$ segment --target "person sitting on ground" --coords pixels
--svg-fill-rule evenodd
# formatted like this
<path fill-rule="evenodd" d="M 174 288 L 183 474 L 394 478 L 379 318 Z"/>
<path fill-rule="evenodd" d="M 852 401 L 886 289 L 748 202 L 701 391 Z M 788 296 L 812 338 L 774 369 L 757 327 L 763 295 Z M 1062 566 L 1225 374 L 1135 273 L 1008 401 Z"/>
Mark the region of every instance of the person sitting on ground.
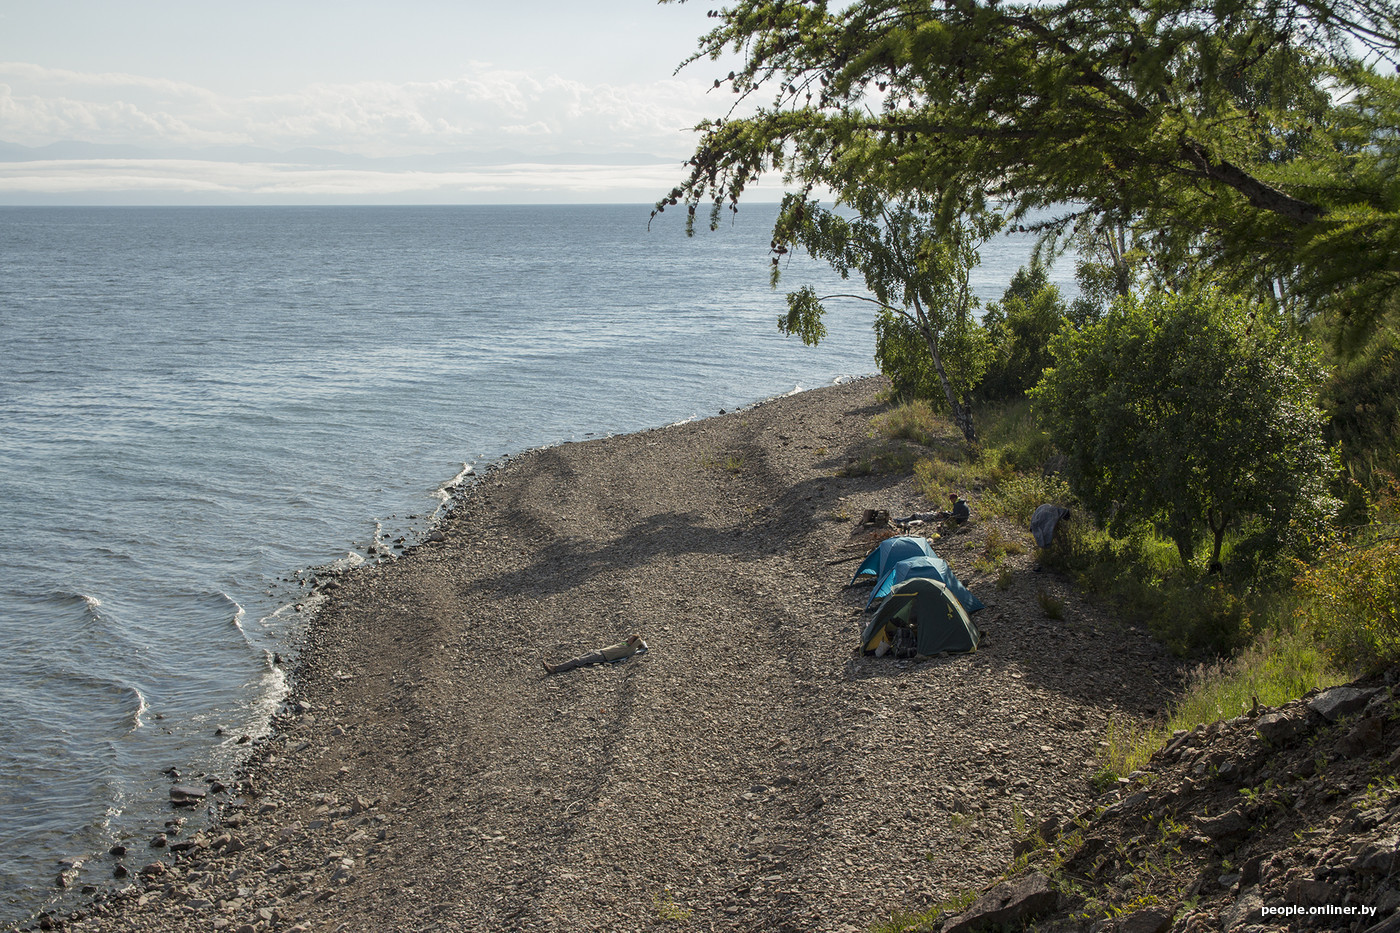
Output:
<path fill-rule="evenodd" d="M 952 522 L 959 525 L 967 523 L 970 518 L 970 508 L 966 500 L 961 497 L 956 493 L 950 493 L 950 499 L 952 506 L 948 515 Z"/>
<path fill-rule="evenodd" d="M 917 523 L 942 522 L 948 522 L 954 524 L 964 524 L 970 519 L 970 509 L 966 501 L 954 493 L 950 493 L 950 509 L 946 511 L 941 510 L 930 513 L 913 513 L 903 518 L 893 519 L 895 524 L 905 526 Z"/>
<path fill-rule="evenodd" d="M 626 641 L 597 650 L 558 664 L 552 664 L 542 661 L 543 667 L 548 674 L 558 673 L 589 665 L 616 662 L 648 650 L 648 647 L 639 634 L 634 633 L 629 636 Z"/>

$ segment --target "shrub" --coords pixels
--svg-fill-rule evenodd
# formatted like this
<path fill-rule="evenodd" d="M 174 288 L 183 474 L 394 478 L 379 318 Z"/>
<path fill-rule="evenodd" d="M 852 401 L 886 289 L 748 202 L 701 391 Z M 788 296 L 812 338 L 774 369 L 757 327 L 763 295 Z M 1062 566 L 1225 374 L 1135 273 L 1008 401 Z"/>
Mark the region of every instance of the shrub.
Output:
<path fill-rule="evenodd" d="M 1298 612 L 1300 619 L 1317 632 L 1335 661 L 1352 669 L 1369 669 L 1400 661 L 1400 540 L 1393 536 L 1357 543 L 1341 542 L 1331 547 L 1311 566 L 1301 566 L 1296 582 L 1301 602 Z"/>
<path fill-rule="evenodd" d="M 1400 449 L 1394 441 L 1400 434 L 1400 334 L 1393 326 L 1384 330 L 1360 353 L 1339 366 L 1324 391 L 1325 405 L 1329 412 L 1328 439 L 1340 445 L 1344 465 L 1358 493 L 1377 494 L 1385 487 L 1385 475 L 1400 472 Z M 1363 496 L 1357 495 L 1350 504 L 1355 510 Z"/>
<path fill-rule="evenodd" d="M 1015 274 L 1001 301 L 990 305 L 981 320 L 988 337 L 989 349 L 986 371 L 978 388 L 979 395 L 986 399 L 1017 399 L 1039 381 L 1043 372 L 1051 361 L 1049 350 L 1050 339 L 1066 321 L 1066 307 L 1057 287 L 1049 283 L 1047 271 L 1039 261 L 1033 261 L 1030 267 L 1023 267 Z"/>
<path fill-rule="evenodd" d="M 1190 677 L 1184 697 L 1176 707 L 1168 725 L 1168 730 L 1187 729 L 1223 718 L 1231 718 L 1249 710 L 1256 700 L 1263 706 L 1278 706 L 1315 688 L 1331 686 L 1345 680 L 1344 676 L 1329 664 L 1316 642 L 1303 631 L 1290 631 L 1275 636 L 1267 633 L 1233 658 L 1198 666 Z"/>
<path fill-rule="evenodd" d="M 1045 616 L 1054 620 L 1062 620 L 1064 616 L 1064 602 L 1053 596 L 1046 590 L 1042 588 L 1037 590 L 1037 601 Z"/>
<path fill-rule="evenodd" d="M 931 446 L 939 439 L 959 440 L 961 436 L 944 415 L 937 414 L 926 399 L 913 399 L 902 403 L 873 419 L 872 424 L 877 431 L 892 439 L 906 439 L 925 446 Z"/>
<path fill-rule="evenodd" d="M 1322 373 L 1313 353 L 1280 322 L 1267 320 L 1243 302 L 1212 289 L 1198 293 L 1156 294 L 1119 302 L 1105 318 L 1079 331 L 1063 329 L 1052 342 L 1056 364 L 1031 394 L 1043 408 L 1055 442 L 1067 457 L 1066 474 L 1077 497 L 1096 513 L 1110 517 L 1116 532 L 1147 521 L 1176 544 L 1182 563 L 1189 566 L 1204 530 L 1214 533 L 1210 566 L 1218 567 L 1225 537 L 1252 516 L 1264 537 L 1279 545 L 1301 530 L 1318 527 L 1336 504 L 1325 488 L 1336 467 L 1322 438 L 1323 419 L 1314 395 Z"/>
<path fill-rule="evenodd" d="M 1362 506 L 1370 523 L 1335 538 L 1312 565 L 1299 562 L 1295 581 L 1300 602 L 1297 615 L 1320 636 L 1334 661 L 1353 669 L 1375 668 L 1400 660 L 1400 481 L 1383 472 L 1373 479 L 1380 489 L 1376 497 L 1363 493 Z"/>
<path fill-rule="evenodd" d="M 1003 481 L 994 493 L 983 499 L 982 507 L 989 513 L 1002 516 L 1027 527 L 1034 511 L 1039 505 L 1047 503 L 1064 504 L 1070 500 L 1070 491 L 1067 483 L 1058 476 L 1043 476 L 1023 474 L 1016 474 Z"/>

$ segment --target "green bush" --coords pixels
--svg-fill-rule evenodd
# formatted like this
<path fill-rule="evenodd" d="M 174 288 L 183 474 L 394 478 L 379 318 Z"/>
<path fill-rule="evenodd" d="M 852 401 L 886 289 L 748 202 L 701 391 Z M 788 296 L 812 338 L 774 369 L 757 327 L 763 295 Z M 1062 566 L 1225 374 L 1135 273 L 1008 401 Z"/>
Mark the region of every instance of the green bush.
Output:
<path fill-rule="evenodd" d="M 982 506 L 988 513 L 1005 517 L 1027 528 L 1034 510 L 1041 504 L 1050 503 L 1063 505 L 1070 501 L 1070 491 L 1067 483 L 1059 477 L 1018 473 L 1001 482 L 995 491 L 983 499 Z"/>
<path fill-rule="evenodd" d="M 1297 616 L 1320 637 L 1334 661 L 1352 670 L 1377 668 L 1400 660 L 1400 482 L 1383 473 L 1376 478 L 1381 490 L 1376 497 L 1362 497 L 1368 524 L 1336 537 L 1313 563 L 1297 563 L 1296 591 L 1300 601 Z"/>
<path fill-rule="evenodd" d="M 1044 429 L 1029 400 L 1025 398 L 990 404 L 979 414 L 982 422 L 981 437 L 984 456 L 996 456 L 1003 465 L 1017 471 L 1039 473 L 1051 462 L 1056 450 L 1050 436 Z"/>
<path fill-rule="evenodd" d="M 1313 565 L 1302 567 L 1296 582 L 1302 603 L 1298 611 L 1300 618 L 1318 634 L 1335 662 L 1354 670 L 1374 669 L 1400 661 L 1400 540 L 1392 537 L 1363 544 L 1340 543 L 1327 550 Z"/>
<path fill-rule="evenodd" d="M 1066 475 L 1077 497 L 1096 513 L 1108 517 L 1120 536 L 1131 526 L 1148 522 L 1176 545 L 1183 565 L 1190 566 L 1204 533 L 1212 534 L 1210 565 L 1218 569 L 1226 536 L 1253 520 L 1262 547 L 1280 549 L 1304 532 L 1318 528 L 1337 503 L 1326 490 L 1336 466 L 1322 437 L 1323 417 L 1315 400 L 1322 373 L 1313 353 L 1282 321 L 1268 319 L 1241 300 L 1212 289 L 1198 293 L 1156 294 L 1118 302 L 1105 318 L 1078 331 L 1063 329 L 1051 343 L 1057 364 L 1030 394 L 1044 410 L 1047 428 L 1066 457 Z"/>
<path fill-rule="evenodd" d="M 990 304 L 981 321 L 989 340 L 986 369 L 977 392 L 985 400 L 1019 398 L 1040 380 L 1042 373 L 1051 363 L 1049 348 L 1051 338 L 1066 323 L 1066 308 L 1058 288 L 1050 283 L 1045 269 L 1038 261 L 1017 271 L 1000 302 Z"/>
<path fill-rule="evenodd" d="M 1348 503 L 1353 514 L 1363 508 L 1363 496 L 1378 494 L 1384 487 L 1384 475 L 1400 475 L 1400 446 L 1395 443 L 1400 434 L 1400 336 L 1393 327 L 1385 330 L 1360 353 L 1336 368 L 1324 391 L 1324 406 L 1329 414 L 1327 438 L 1340 446 L 1343 466 L 1354 483 Z"/>
<path fill-rule="evenodd" d="M 931 446 L 939 440 L 961 441 L 961 436 L 946 417 L 936 412 L 927 399 L 916 398 L 899 403 L 889 411 L 876 416 L 872 421 L 872 426 L 880 433 L 892 439 L 906 439 L 925 446 Z"/>
<path fill-rule="evenodd" d="M 923 399 L 936 411 L 945 414 L 949 409 L 947 398 L 924 336 L 917 327 L 899 315 L 883 309 L 877 312 L 874 323 L 876 339 L 875 358 L 881 372 L 888 377 L 897 397 L 905 399 Z M 965 399 L 981 379 L 987 360 L 987 340 L 985 332 L 976 321 L 951 322 L 941 336 L 940 349 L 951 388 L 956 398 Z"/>
<path fill-rule="evenodd" d="M 1070 576 L 1079 586 L 1110 601 L 1121 620 L 1144 625 L 1178 656 L 1226 655 L 1246 645 L 1255 634 L 1267 627 L 1267 599 L 1242 581 L 1229 582 L 1217 576 L 1204 574 L 1199 568 L 1182 568 L 1174 543 L 1156 534 L 1149 525 L 1138 525 L 1122 538 L 1077 517 L 1064 525 L 1056 547 L 1043 554 L 1044 563 Z"/>

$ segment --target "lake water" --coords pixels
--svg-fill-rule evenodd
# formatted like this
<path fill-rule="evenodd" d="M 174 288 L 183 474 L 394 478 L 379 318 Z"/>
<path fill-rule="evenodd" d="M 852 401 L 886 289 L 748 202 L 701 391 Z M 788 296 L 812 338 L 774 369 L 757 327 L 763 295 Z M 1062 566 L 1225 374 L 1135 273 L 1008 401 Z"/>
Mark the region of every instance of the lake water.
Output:
<path fill-rule="evenodd" d="M 273 655 L 290 651 L 302 621 L 289 606 L 308 567 L 363 560 L 370 546 L 423 532 L 472 468 L 521 449 L 673 423 L 875 369 L 869 311 L 853 305 L 828 316 L 829 339 L 812 349 L 776 332 L 784 297 L 769 288 L 767 248 L 774 208 L 757 205 L 718 232 L 684 237 L 679 217 L 664 215 L 647 230 L 649 207 L 0 208 L 0 536 L 7 544 L 0 594 L 0 924 L 16 921 L 57 897 L 56 875 L 81 860 L 77 884 L 110 883 L 112 861 L 92 856 L 123 840 L 141 848 L 169 815 L 167 769 L 229 776 L 239 759 L 238 736 L 262 732 L 286 687 Z M 976 291 L 994 300 L 1030 250 L 1025 239 L 999 241 L 984 249 Z M 782 285 L 837 285 L 831 272 L 795 259 Z"/>

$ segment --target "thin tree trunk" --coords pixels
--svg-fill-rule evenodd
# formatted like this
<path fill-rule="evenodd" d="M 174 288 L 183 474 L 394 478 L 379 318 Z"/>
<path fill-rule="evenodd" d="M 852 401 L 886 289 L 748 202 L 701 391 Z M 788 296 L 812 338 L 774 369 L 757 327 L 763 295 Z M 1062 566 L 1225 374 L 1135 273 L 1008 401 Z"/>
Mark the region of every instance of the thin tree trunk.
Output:
<path fill-rule="evenodd" d="M 1210 508 L 1207 512 L 1207 520 L 1214 537 L 1212 556 L 1209 568 L 1209 573 L 1218 573 L 1222 571 L 1221 556 L 1224 535 L 1230 523 L 1230 515 Z M 1219 520 L 1217 524 L 1217 516 L 1219 516 Z"/>
<path fill-rule="evenodd" d="M 963 433 L 968 443 L 976 443 L 976 434 L 970 409 L 960 402 L 947 376 L 938 348 L 936 339 L 929 326 L 921 305 L 915 297 L 914 305 L 920 324 L 919 329 L 925 340 L 955 423 Z"/>

